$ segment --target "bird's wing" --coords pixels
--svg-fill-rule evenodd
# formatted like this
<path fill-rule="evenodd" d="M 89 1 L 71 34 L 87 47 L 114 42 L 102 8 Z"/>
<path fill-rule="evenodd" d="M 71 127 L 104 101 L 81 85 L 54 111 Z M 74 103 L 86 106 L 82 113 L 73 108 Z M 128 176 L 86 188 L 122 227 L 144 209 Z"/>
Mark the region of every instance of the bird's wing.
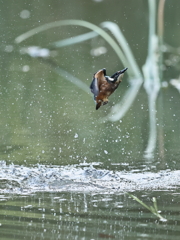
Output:
<path fill-rule="evenodd" d="M 98 79 L 94 77 L 92 82 L 90 86 L 91 91 L 94 95 L 95 98 L 99 93 L 98 80 Z"/>
<path fill-rule="evenodd" d="M 100 70 L 94 74 L 92 82 L 90 86 L 91 91 L 94 95 L 94 99 L 98 96 L 99 92 L 99 86 L 104 82 L 102 81 L 106 81 L 105 77 L 104 75 L 106 71 L 105 69 L 102 69 Z"/>

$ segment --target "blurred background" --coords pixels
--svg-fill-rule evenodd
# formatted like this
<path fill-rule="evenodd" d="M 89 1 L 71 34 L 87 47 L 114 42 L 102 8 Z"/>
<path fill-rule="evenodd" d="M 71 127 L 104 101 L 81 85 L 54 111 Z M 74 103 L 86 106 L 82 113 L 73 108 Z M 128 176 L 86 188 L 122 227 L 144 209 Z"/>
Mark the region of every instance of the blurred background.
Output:
<path fill-rule="evenodd" d="M 123 117 L 115 121 L 106 118 L 112 114 L 113 107 L 121 101 L 130 87 L 132 80 L 136 86 L 136 79 L 131 79 L 128 73 L 124 75 L 123 82 L 109 99 L 111 101 L 96 112 L 92 94 L 88 88 L 91 83 L 93 74 L 101 68 L 106 68 L 108 76 L 125 67 L 131 70 L 131 65 L 126 66 L 121 62 L 116 53 L 104 38 L 98 36 L 79 43 L 58 47 L 57 43 L 61 40 L 68 39 L 90 32 L 88 28 L 75 25 L 68 25 L 50 28 L 18 42 L 17 37 L 33 29 L 45 24 L 62 20 L 73 19 L 86 21 L 98 26 L 105 21 L 110 21 L 117 24 L 126 38 L 127 44 L 131 49 L 142 76 L 142 67 L 145 63 L 148 54 L 149 14 L 148 0 L 129 0 L 125 1 L 115 0 L 78 0 L 74 1 L 60 0 L 56 1 L 48 0 L 44 1 L 40 0 L 12 0 L 10 1 L 0 1 L 0 48 L 1 52 L 0 65 L 0 113 L 1 117 L 0 126 L 0 160 L 4 163 L 30 167 L 37 164 L 65 166 L 77 164 L 92 165 L 101 170 L 140 172 L 147 171 L 156 172 L 163 170 L 171 171 L 180 169 L 180 150 L 179 146 L 180 138 L 180 109 L 179 105 L 180 97 L 179 77 L 180 67 L 180 50 L 179 46 L 180 32 L 180 2 L 175 0 L 165 1 L 163 26 L 164 26 L 163 44 L 159 50 L 163 57 L 163 64 L 161 70 L 160 89 L 155 104 L 156 108 L 155 123 L 156 128 L 155 145 L 151 157 L 146 158 L 145 151 L 149 142 L 150 127 L 148 94 L 145 90 L 142 82 L 134 100 Z M 97 207 L 104 212 L 104 217 L 98 220 L 98 215 L 91 218 L 94 225 L 93 234 L 97 223 L 101 224 L 106 218 L 111 207 L 124 208 L 125 215 L 129 206 L 127 197 L 121 196 L 119 201 L 116 196 L 107 197 L 105 205 L 102 194 L 96 197 L 67 193 L 50 195 L 46 193 L 23 198 L 13 198 L 13 202 L 7 202 L 6 209 L 1 205 L 3 219 L 10 220 L 6 218 L 9 205 L 13 206 L 14 211 L 33 212 L 32 208 L 20 208 L 20 206 L 38 204 L 34 210 L 34 218 L 39 212 L 43 212 L 42 202 L 45 210 L 50 204 L 54 210 L 48 210 L 49 217 L 53 211 L 55 222 L 55 212 L 60 210 L 58 204 L 61 200 L 67 202 L 62 208 L 66 213 L 71 212 L 71 217 L 64 219 L 60 213 L 62 221 L 74 221 L 84 216 L 77 214 L 83 201 L 82 211 L 97 211 Z M 60 238 L 55 234 L 53 239 L 63 239 L 70 234 L 70 239 L 86 239 L 115 238 L 118 232 L 104 233 L 96 238 L 90 234 L 86 237 L 80 227 L 78 238 L 73 238 L 73 234 L 78 232 L 76 228 L 79 223 L 72 225 L 74 233 L 64 232 Z M 132 235 L 123 230 L 121 234 L 122 239 L 133 239 L 128 237 Z M 116 231 L 111 220 L 107 220 L 107 228 Z M 143 192 L 138 195 L 150 199 L 152 193 Z M 172 195 L 167 195 L 166 205 L 171 206 Z M 137 202 L 131 210 L 137 214 L 139 206 Z M 13 239 L 20 239 L 24 237 L 15 233 Z M 51 227 L 58 228 L 58 223 L 51 222 Z M 77 81 L 84 84 L 80 87 L 72 82 Z M 176 233 L 172 233 L 173 239 L 178 238 L 177 229 Z M 36 235 L 44 239 L 50 239 L 49 236 Z M 159 1 L 155 1 L 157 14 Z M 163 232 L 164 239 L 169 239 L 165 232 Z M 102 206 L 96 205 L 97 200 L 101 202 Z M 104 226 L 98 225 L 101 233 Z M 134 239 L 144 236 L 136 234 Z M 20 213 L 14 212 L 10 218 Z M 153 240 L 154 236 L 151 230 L 150 234 Z M 116 212 L 111 218 L 116 219 Z M 156 223 L 152 220 L 153 228 Z M 123 221 L 121 217 L 116 221 Z M 131 216 L 127 221 L 128 226 Z M 88 214 L 84 217 L 89 219 Z M 133 223 L 137 221 L 136 216 Z M 157 233 L 162 234 L 163 230 Z M 112 37 L 114 36 L 107 30 Z"/>
<path fill-rule="evenodd" d="M 1 158 L 9 163 L 20 164 L 32 164 L 36 163 L 49 164 L 72 164 L 86 162 L 98 162 L 110 169 L 121 163 L 127 163 L 129 168 L 139 167 L 150 160 L 142 158 L 148 142 L 149 128 L 148 96 L 142 86 L 129 110 L 122 119 L 115 122 L 110 121 L 102 123 L 100 119 L 108 115 L 114 105 L 120 101 L 129 87 L 129 76 L 125 74 L 123 82 L 115 93 L 110 98 L 110 103 L 95 112 L 95 105 L 92 99 L 92 94 L 84 91 L 70 82 L 72 76 L 79 79 L 89 87 L 93 74 L 98 70 L 105 67 L 109 76 L 118 70 L 127 67 L 131 70 L 131 66 L 124 66 L 108 43 L 102 37 L 98 36 L 89 40 L 76 44 L 59 48 L 53 47 L 52 43 L 89 32 L 88 28 L 72 25 L 52 28 L 37 34 L 18 44 L 14 42 L 18 36 L 34 28 L 50 22 L 68 19 L 76 19 L 88 21 L 98 26 L 102 21 L 111 21 L 117 24 L 123 33 L 134 55 L 135 59 L 141 70 L 146 60 L 148 49 L 148 35 L 149 17 L 148 2 L 139 0 L 135 2 L 130 0 L 126 2 L 113 0 L 110 8 L 109 1 L 78 1 L 74 2 L 60 1 L 30 1 L 21 1 L 1 2 L 1 96 L 1 148 Z M 166 88 L 161 89 L 157 101 L 157 124 L 162 130 L 157 139 L 154 158 L 149 163 L 157 168 L 174 168 L 178 164 L 180 130 L 179 125 L 180 110 L 179 105 L 179 91 L 169 84 L 171 79 L 179 79 L 179 24 L 180 18 L 178 13 L 180 5 L 174 0 L 166 1 L 164 15 L 164 41 L 174 49 L 174 53 L 166 51 L 164 55 L 163 78 L 161 82 L 165 83 Z M 49 58 L 62 69 L 71 75 L 66 78 L 56 72 L 52 64 L 48 65 Z M 40 54 L 36 48 L 42 49 Z"/>

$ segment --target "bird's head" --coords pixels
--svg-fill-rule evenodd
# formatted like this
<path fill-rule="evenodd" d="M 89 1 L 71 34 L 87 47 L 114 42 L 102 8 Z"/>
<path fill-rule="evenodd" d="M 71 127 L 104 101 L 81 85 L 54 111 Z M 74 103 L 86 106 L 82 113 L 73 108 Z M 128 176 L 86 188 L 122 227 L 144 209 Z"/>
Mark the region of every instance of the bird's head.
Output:
<path fill-rule="evenodd" d="M 118 71 L 111 76 L 110 78 L 114 80 L 110 80 L 115 83 L 116 82 L 121 82 L 122 80 L 122 76 L 123 78 L 124 72 L 129 68 L 125 68 L 122 70 Z"/>
<path fill-rule="evenodd" d="M 102 105 L 106 105 L 108 102 L 108 101 L 107 97 L 106 97 L 99 95 L 98 97 L 97 95 L 96 102 L 96 110 L 98 110 Z"/>

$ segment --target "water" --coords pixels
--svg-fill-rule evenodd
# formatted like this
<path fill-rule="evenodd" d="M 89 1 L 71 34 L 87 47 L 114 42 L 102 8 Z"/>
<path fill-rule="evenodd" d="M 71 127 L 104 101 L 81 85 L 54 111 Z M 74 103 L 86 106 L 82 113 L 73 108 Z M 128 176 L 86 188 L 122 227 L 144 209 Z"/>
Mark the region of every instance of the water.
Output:
<path fill-rule="evenodd" d="M 15 43 L 15 38 L 33 28 L 56 20 L 73 19 L 82 19 L 98 25 L 104 21 L 112 21 L 118 24 L 124 33 L 140 67 L 144 64 L 147 56 L 148 26 L 148 5 L 146 1 L 128 1 L 124 3 L 114 0 L 110 7 L 108 0 L 86 2 L 79 0 L 75 2 L 33 1 L 29 3 L 20 0 L 17 5 L 16 1 L 0 3 L 2 12 L 1 19 L 1 54 L 0 111 L 1 115 L 0 130 L 1 141 L 0 151 L 0 231 L 2 239 L 143 239 L 179 239 L 179 187 L 180 151 L 179 147 L 180 135 L 179 120 L 180 116 L 179 99 L 179 90 L 170 84 L 172 78 L 177 85 L 179 74 L 179 58 L 178 54 L 179 41 L 179 12 L 180 4 L 173 0 L 165 3 L 165 18 L 164 41 L 175 48 L 170 52 L 166 51 L 164 55 L 163 87 L 158 96 L 156 107 L 157 139 L 154 154 L 149 159 L 144 153 L 148 143 L 149 129 L 149 120 L 148 97 L 142 86 L 129 110 L 123 118 L 115 122 L 103 120 L 111 111 L 113 106 L 121 100 L 130 86 L 128 75 L 124 76 L 123 81 L 118 89 L 110 98 L 110 103 L 96 111 L 92 95 L 86 88 L 90 85 L 93 73 L 106 66 L 108 75 L 112 75 L 116 71 L 130 66 L 123 66 L 110 46 L 101 38 L 91 39 L 76 45 L 63 47 L 56 49 L 51 44 L 57 41 L 88 32 L 86 28 L 71 26 L 55 28 L 40 33 L 19 44 Z M 153 204 L 151 199 L 156 196 L 158 208 L 162 216 L 168 220 L 163 222 L 140 204 L 127 195 L 128 191 L 149 206 Z M 85 84 L 82 89 L 73 84 L 78 78 Z M 57 70 L 57 65 L 64 71 Z"/>
<path fill-rule="evenodd" d="M 126 195 L 115 194 L 107 193 L 106 195 L 93 192 L 89 194 L 83 193 L 69 193 L 65 192 L 59 193 L 39 193 L 35 195 L 25 196 L 14 196 L 12 200 L 4 196 L 0 206 L 2 215 L 1 226 L 1 239 L 56 239 L 111 239 L 152 239 L 156 236 L 157 239 L 173 239 L 179 239 L 179 197 L 177 192 L 172 190 L 170 193 L 166 191 L 158 191 L 155 195 L 162 195 L 157 199 L 164 216 L 168 218 L 168 222 L 160 222 L 150 213 L 141 206 Z M 136 193 L 146 204 L 151 204 L 152 192 L 141 191 Z"/>

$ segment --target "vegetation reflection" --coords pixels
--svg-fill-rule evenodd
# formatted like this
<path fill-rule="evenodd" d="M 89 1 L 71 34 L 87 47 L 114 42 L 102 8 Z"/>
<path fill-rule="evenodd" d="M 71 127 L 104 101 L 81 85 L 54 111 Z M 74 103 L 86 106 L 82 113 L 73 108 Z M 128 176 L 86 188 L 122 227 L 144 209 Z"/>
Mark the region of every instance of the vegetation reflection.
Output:
<path fill-rule="evenodd" d="M 100 36 L 108 42 L 117 55 L 119 59 L 125 67 L 128 67 L 129 82 L 130 86 L 123 96 L 122 100 L 113 107 L 108 115 L 102 119 L 102 122 L 109 121 L 115 122 L 123 118 L 133 103 L 137 95 L 139 90 L 143 83 L 146 92 L 148 96 L 149 118 L 149 131 L 148 142 L 143 154 L 147 158 L 152 158 L 156 147 L 157 133 L 157 108 L 156 110 L 157 97 L 161 88 L 161 84 L 163 77 L 163 40 L 164 10 L 165 0 L 159 0 L 158 10 L 156 10 L 156 0 L 148 0 L 149 10 L 149 28 L 148 49 L 148 53 L 145 64 L 142 67 L 142 71 L 136 62 L 135 58 L 127 41 L 118 25 L 112 22 L 102 22 L 99 27 L 89 22 L 81 20 L 64 20 L 48 23 L 33 29 L 17 37 L 14 41 L 18 44 L 35 35 L 43 31 L 46 31 L 52 28 L 71 25 L 84 27 L 92 30 L 90 32 L 66 39 L 50 43 L 49 48 L 57 49 L 79 43 Z M 45 61 L 52 66 L 54 70 L 68 80 L 71 79 L 71 82 L 88 93 L 88 86 L 83 82 L 61 68 L 49 58 L 44 58 Z M 157 34 L 156 31 L 156 24 L 157 26 Z"/>

